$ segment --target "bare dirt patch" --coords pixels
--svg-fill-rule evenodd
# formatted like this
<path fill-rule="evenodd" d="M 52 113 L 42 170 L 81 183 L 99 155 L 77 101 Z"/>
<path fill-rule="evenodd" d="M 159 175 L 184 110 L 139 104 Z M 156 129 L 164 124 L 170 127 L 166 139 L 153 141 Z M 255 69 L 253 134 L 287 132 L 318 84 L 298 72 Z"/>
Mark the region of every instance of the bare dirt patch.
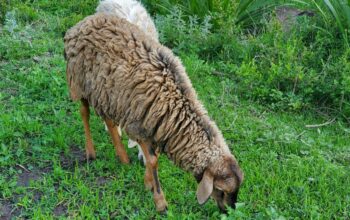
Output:
<path fill-rule="evenodd" d="M 77 146 L 75 145 L 74 145 L 70 147 L 70 152 L 67 156 L 63 153 L 61 153 L 60 158 L 60 162 L 62 167 L 66 169 L 74 168 L 74 167 L 77 162 L 80 166 L 80 164 L 85 164 L 87 161 L 85 155 L 85 151 L 84 151 Z"/>
<path fill-rule="evenodd" d="M 8 202 L 0 202 L 0 220 L 10 220 L 12 216 L 12 207 L 10 203 Z"/>
<path fill-rule="evenodd" d="M 32 181 L 36 181 L 40 180 L 43 174 L 50 172 L 51 168 L 42 168 L 44 169 L 34 168 L 33 170 L 29 170 L 23 165 L 18 164 L 17 163 L 16 168 L 18 168 L 17 181 L 17 187 L 24 187 L 26 188 L 30 186 L 30 182 Z M 22 209 L 21 207 L 17 207 L 16 205 L 19 200 L 26 193 L 22 194 L 18 194 L 14 193 L 13 197 L 11 199 L 1 200 L 0 201 L 0 220 L 6 220 L 13 219 L 20 216 Z M 38 201 L 40 200 L 42 196 L 42 192 L 41 192 L 37 190 L 32 190 L 33 195 L 33 199 L 34 201 Z"/>
<path fill-rule="evenodd" d="M 53 212 L 54 215 L 57 216 L 61 216 L 66 214 L 67 212 L 67 207 L 63 204 L 58 204 L 60 205 L 56 206 Z"/>
<path fill-rule="evenodd" d="M 2 201 L 0 201 L 0 220 L 9 220 L 15 217 L 19 216 L 20 212 L 20 210 L 13 205 L 10 201 L 6 200 Z"/>
<path fill-rule="evenodd" d="M 110 181 L 108 177 L 106 177 L 100 176 L 102 177 L 98 177 L 96 180 L 96 184 L 99 186 L 104 185 L 108 183 Z"/>
<path fill-rule="evenodd" d="M 35 181 L 39 179 L 40 179 L 41 175 L 35 172 L 32 172 L 24 171 L 20 174 L 18 174 L 17 186 L 19 186 L 28 187 L 30 183 L 30 181 Z"/>
<path fill-rule="evenodd" d="M 37 202 L 40 200 L 43 195 L 43 193 L 38 191 L 33 191 L 33 200 Z"/>

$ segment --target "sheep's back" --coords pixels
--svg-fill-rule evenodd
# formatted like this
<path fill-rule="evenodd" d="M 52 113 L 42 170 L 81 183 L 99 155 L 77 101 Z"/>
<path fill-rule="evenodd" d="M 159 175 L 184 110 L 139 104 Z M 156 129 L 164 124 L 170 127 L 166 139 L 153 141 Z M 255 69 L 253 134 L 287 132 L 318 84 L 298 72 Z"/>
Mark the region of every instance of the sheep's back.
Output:
<path fill-rule="evenodd" d="M 65 37 L 65 52 L 67 59 L 67 81 L 69 86 L 71 98 L 74 100 L 86 99 L 99 115 L 113 119 L 117 123 L 123 125 L 127 122 L 140 120 L 144 117 L 160 90 L 163 80 L 162 73 L 158 70 L 163 68 L 162 63 L 158 63 L 157 49 L 161 46 L 144 36 L 143 32 L 133 25 L 122 19 L 106 15 L 100 14 L 88 17 L 69 30 Z"/>
<path fill-rule="evenodd" d="M 179 59 L 168 49 L 146 36 L 137 27 L 122 19 L 104 14 L 96 14 L 85 19 L 68 31 L 65 37 L 65 51 L 67 59 L 67 79 L 72 99 L 77 100 L 82 98 L 87 99 L 90 104 L 100 116 L 109 118 L 122 127 L 132 139 L 138 140 L 147 139 L 152 141 L 157 147 L 161 147 L 173 161 L 187 170 L 198 172 L 204 167 L 208 160 L 204 160 L 199 158 L 210 158 L 216 151 L 212 149 L 224 145 L 222 136 L 216 126 L 209 118 L 205 110 L 199 101 L 188 77 Z M 207 155 L 202 157 L 197 155 Z"/>

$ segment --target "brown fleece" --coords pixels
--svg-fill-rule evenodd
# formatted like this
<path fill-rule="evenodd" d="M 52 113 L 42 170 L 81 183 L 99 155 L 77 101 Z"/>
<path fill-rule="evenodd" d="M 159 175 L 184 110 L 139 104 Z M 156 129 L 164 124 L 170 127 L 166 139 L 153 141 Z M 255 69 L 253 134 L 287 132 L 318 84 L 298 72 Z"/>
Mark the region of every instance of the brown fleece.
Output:
<path fill-rule="evenodd" d="M 96 14 L 86 18 L 70 29 L 65 36 L 65 52 L 67 59 L 67 79 L 70 91 L 70 95 L 73 100 L 87 99 L 89 103 L 101 117 L 112 119 L 114 123 L 121 126 L 131 138 L 140 142 L 150 142 L 155 151 L 163 151 L 176 164 L 195 175 L 201 175 L 209 164 L 222 160 L 224 155 L 231 155 L 221 133 L 213 121 L 209 119 L 206 111 L 200 103 L 182 64 L 178 58 L 167 48 L 148 37 L 134 25 L 118 17 L 105 14 Z"/>

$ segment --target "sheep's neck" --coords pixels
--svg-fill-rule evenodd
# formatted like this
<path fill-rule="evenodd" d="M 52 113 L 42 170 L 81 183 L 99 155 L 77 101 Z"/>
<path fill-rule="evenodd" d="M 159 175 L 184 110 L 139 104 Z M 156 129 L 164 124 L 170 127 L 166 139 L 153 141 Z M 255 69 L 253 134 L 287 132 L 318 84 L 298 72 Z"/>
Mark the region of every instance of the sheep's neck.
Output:
<path fill-rule="evenodd" d="M 213 144 L 211 144 L 205 133 L 202 129 L 198 129 L 198 131 L 193 134 L 191 134 L 193 131 L 190 126 L 187 131 L 181 132 L 178 136 L 174 136 L 169 139 L 169 143 L 174 143 L 165 147 L 164 151 L 165 151 L 170 159 L 177 165 L 181 168 L 192 173 L 192 174 L 196 176 L 202 173 L 208 165 L 212 159 L 217 157 L 220 153 L 219 149 Z M 187 143 L 185 144 L 182 143 L 187 141 Z M 185 140 L 188 138 L 189 140 Z"/>

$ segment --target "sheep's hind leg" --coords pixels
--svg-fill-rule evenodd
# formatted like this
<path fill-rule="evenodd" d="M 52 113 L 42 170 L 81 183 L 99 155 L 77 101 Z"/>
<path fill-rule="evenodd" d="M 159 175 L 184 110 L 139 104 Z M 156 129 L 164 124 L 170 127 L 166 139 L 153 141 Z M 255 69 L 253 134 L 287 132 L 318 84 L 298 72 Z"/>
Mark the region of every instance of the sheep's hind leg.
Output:
<path fill-rule="evenodd" d="M 121 139 L 117 126 L 114 125 L 111 119 L 105 119 L 105 122 L 109 131 L 114 146 L 116 151 L 116 155 L 120 157 L 121 162 L 125 164 L 129 164 L 129 159 L 126 151 L 121 141 Z"/>
<path fill-rule="evenodd" d="M 86 154 L 87 160 L 92 160 L 96 159 L 96 155 L 95 150 L 93 145 L 93 141 L 91 135 L 89 123 L 90 114 L 88 101 L 84 99 L 81 99 L 81 106 L 80 111 L 84 126 L 84 127 L 86 142 L 85 146 L 86 150 Z"/>
<path fill-rule="evenodd" d="M 146 161 L 146 168 L 144 180 L 146 188 L 151 189 L 153 192 L 154 201 L 156 206 L 156 210 L 159 212 L 166 212 L 167 210 L 167 203 L 159 182 L 158 173 L 157 168 L 158 170 L 158 158 L 159 154 L 155 152 L 150 144 L 143 142 L 139 142 L 140 145 L 145 157 Z"/>

